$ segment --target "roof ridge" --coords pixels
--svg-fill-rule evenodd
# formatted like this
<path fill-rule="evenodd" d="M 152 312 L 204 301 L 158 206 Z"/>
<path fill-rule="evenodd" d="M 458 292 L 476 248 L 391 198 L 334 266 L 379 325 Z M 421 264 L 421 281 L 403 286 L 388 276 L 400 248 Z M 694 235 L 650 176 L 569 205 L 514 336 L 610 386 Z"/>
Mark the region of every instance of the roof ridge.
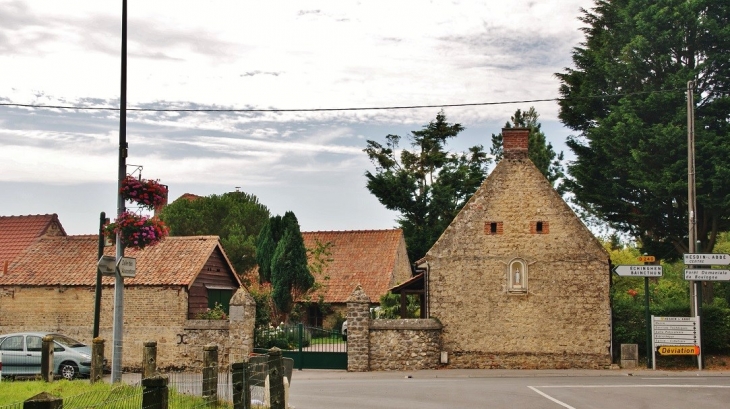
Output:
<path fill-rule="evenodd" d="M 16 218 L 35 217 L 47 217 L 54 218 L 52 217 L 57 217 L 59 216 L 55 213 L 47 214 L 36 214 L 20 215 L 0 216 L 0 218 Z"/>
<path fill-rule="evenodd" d="M 371 229 L 349 230 L 328 230 L 306 231 L 302 231 L 302 234 L 325 233 L 373 233 L 388 232 L 392 232 L 403 231 L 399 228 L 393 228 L 391 229 Z"/>

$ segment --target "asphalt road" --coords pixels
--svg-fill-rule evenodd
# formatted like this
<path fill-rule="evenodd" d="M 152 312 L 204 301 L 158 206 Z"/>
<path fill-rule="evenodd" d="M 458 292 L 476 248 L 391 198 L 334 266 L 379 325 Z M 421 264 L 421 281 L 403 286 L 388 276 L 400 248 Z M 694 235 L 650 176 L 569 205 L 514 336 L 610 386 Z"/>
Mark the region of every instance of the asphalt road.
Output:
<path fill-rule="evenodd" d="M 290 393 L 290 405 L 298 409 L 357 409 L 416 408 L 420 409 L 453 408 L 534 408 L 555 409 L 566 408 L 623 409 L 636 408 L 651 409 L 690 408 L 717 409 L 730 407 L 730 373 L 715 372 L 611 371 L 511 371 L 454 370 L 438 371 L 355 373 L 305 370 L 294 372 Z"/>

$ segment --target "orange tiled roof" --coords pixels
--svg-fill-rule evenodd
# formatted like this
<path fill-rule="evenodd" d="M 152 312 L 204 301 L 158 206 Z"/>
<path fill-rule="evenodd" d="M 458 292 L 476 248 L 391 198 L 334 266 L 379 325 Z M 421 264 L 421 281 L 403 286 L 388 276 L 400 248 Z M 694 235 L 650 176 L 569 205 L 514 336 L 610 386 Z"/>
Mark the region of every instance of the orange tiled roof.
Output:
<path fill-rule="evenodd" d="M 82 236 L 50 237 L 41 238 L 27 249 L 11 264 L 7 274 L 0 277 L 0 285 L 46 285 L 95 286 L 98 245 L 98 235 L 84 235 Z M 154 246 L 141 250 L 127 249 L 124 256 L 136 258 L 136 278 L 125 278 L 125 285 L 171 285 L 190 286 L 200 272 L 212 253 L 217 249 L 222 252 L 217 236 L 196 236 L 174 237 L 170 236 Z M 104 254 L 113 256 L 116 250 L 114 246 L 105 248 Z M 112 285 L 115 279 L 111 276 L 105 276 L 102 283 Z"/>
<path fill-rule="evenodd" d="M 325 302 L 334 303 L 345 303 L 356 286 L 360 284 L 367 295 L 375 302 L 394 285 L 393 281 L 397 252 L 403 237 L 402 230 L 397 229 L 391 230 L 331 231 L 307 232 L 301 232 L 307 249 L 313 249 L 318 241 L 322 243 L 333 243 L 329 250 L 331 260 L 326 266 L 322 276 L 328 276 L 329 280 L 319 281 L 326 283 L 323 292 Z"/>
<path fill-rule="evenodd" d="M 0 271 L 3 267 L 5 262 L 11 262 L 24 250 L 39 237 L 43 236 L 54 223 L 58 226 L 58 234 L 65 236 L 66 234 L 58 219 L 57 214 L 46 214 L 44 215 L 4 216 L 0 216 Z"/>

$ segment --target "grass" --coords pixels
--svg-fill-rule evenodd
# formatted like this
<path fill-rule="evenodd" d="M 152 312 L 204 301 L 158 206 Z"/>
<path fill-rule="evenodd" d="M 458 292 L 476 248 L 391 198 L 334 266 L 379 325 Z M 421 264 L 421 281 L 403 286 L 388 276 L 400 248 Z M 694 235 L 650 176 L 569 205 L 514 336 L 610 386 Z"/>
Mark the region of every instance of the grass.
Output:
<path fill-rule="evenodd" d="M 346 342 L 344 341 L 343 341 L 341 337 L 325 337 L 323 338 L 312 338 L 310 342 L 310 345 L 335 344 L 342 344 Z"/>
<path fill-rule="evenodd" d="M 48 383 L 41 381 L 3 381 L 0 385 L 0 408 L 9 405 L 17 405 L 22 408 L 22 402 L 42 392 L 46 392 L 64 399 L 64 408 L 85 407 L 93 407 L 101 409 L 127 407 L 139 408 L 141 406 L 142 390 L 140 386 L 120 385 L 113 385 L 101 382 L 92 384 L 82 380 L 76 380 L 72 381 L 64 380 Z M 199 407 L 205 407 L 205 402 L 202 398 L 178 393 L 171 389 L 169 395 L 169 408 L 176 409 Z M 218 408 L 232 408 L 232 404 L 226 403 L 219 403 Z"/>

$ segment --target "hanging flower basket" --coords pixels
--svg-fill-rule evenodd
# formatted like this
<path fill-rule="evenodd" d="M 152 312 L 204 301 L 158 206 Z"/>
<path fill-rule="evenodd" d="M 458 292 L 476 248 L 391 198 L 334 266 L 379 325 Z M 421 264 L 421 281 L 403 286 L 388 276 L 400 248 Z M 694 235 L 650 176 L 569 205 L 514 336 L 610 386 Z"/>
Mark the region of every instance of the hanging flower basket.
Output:
<path fill-rule="evenodd" d="M 167 186 L 160 184 L 157 180 L 138 179 L 128 174 L 122 182 L 122 186 L 120 190 L 120 194 L 125 200 L 135 202 L 141 207 L 152 210 L 160 206 L 164 205 L 168 192 Z"/>
<path fill-rule="evenodd" d="M 149 218 L 129 212 L 124 212 L 115 222 L 104 226 L 105 236 L 115 239 L 117 233 L 121 231 L 121 240 L 123 245 L 128 248 L 144 249 L 145 247 L 152 246 L 158 243 L 168 235 L 168 227 L 160 220 L 156 218 Z"/>

